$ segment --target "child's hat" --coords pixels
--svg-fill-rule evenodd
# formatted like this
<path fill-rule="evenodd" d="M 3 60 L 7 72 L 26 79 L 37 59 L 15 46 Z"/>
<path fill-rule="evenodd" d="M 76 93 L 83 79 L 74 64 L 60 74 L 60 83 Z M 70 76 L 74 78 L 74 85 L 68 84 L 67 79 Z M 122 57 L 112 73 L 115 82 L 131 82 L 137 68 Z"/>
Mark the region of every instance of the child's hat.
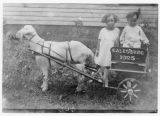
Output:
<path fill-rule="evenodd" d="M 135 16 L 138 18 L 136 19 L 138 19 L 141 12 L 141 11 L 140 7 L 137 11 L 133 12 L 129 12 L 126 16 L 127 19 L 132 18 Z"/>

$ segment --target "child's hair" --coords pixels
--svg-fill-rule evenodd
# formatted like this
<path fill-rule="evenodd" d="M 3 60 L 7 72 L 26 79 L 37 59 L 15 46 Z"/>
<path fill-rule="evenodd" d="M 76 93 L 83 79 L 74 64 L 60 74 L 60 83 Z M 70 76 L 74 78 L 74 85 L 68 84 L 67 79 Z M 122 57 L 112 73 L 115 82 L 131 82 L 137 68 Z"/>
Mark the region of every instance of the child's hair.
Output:
<path fill-rule="evenodd" d="M 118 21 L 119 21 L 119 19 L 117 15 L 113 14 L 108 14 L 104 15 L 101 21 L 103 23 L 107 23 L 107 21 L 108 17 L 113 16 L 115 23 Z"/>
<path fill-rule="evenodd" d="M 139 8 L 137 11 L 133 12 L 129 12 L 126 16 L 127 19 L 134 17 L 136 14 L 137 18 L 138 19 L 141 13 L 141 9 Z"/>

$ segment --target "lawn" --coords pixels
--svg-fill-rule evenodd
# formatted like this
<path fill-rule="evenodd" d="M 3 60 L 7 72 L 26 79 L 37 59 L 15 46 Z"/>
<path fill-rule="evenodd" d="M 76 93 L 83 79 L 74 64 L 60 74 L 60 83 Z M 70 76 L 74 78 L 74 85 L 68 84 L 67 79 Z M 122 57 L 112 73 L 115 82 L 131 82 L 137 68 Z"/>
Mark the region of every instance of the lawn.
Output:
<path fill-rule="evenodd" d="M 74 92 L 76 85 L 75 76 L 73 76 L 70 70 L 66 72 L 69 75 L 63 76 L 60 71 L 56 74 L 52 74 L 53 69 L 50 72 L 50 79 L 52 80 L 52 84 L 50 84 L 50 89 L 46 92 L 41 92 L 40 85 L 42 81 L 42 76 L 40 71 L 35 62 L 34 57 L 31 52 L 27 50 L 27 46 L 26 41 L 21 41 L 21 42 L 9 39 L 8 36 L 9 33 L 14 33 L 23 26 L 21 25 L 4 25 L 3 30 L 3 76 L 2 80 L 3 90 L 2 94 L 3 98 L 3 107 L 4 111 L 11 108 L 10 112 L 20 112 L 23 108 L 22 112 L 28 112 L 31 110 L 24 110 L 26 109 L 60 109 L 56 112 L 77 111 L 77 112 L 84 111 L 82 112 L 93 111 L 103 111 L 107 112 L 111 111 L 128 110 L 132 110 L 132 112 L 142 111 L 147 112 L 156 112 L 157 108 L 157 98 L 158 72 L 158 36 L 157 29 L 153 28 L 144 28 L 145 33 L 149 39 L 151 44 L 149 48 L 150 56 L 150 61 L 151 75 L 147 77 L 143 76 L 139 79 L 143 86 L 143 95 L 139 103 L 130 104 L 130 103 L 123 101 L 119 101 L 116 96 L 116 91 L 111 89 L 107 89 L 103 88 L 101 84 L 95 83 L 89 84 L 86 93 L 82 94 L 75 94 Z M 73 40 L 77 40 L 83 42 L 87 46 L 93 50 L 96 46 L 96 41 L 100 28 L 98 27 L 85 27 L 81 28 L 79 36 L 77 33 L 75 27 L 71 26 L 50 26 L 34 25 L 39 35 L 46 40 L 63 41 Z M 39 112 L 45 112 L 44 110 L 40 110 Z M 125 75 L 130 76 L 130 73 Z"/>

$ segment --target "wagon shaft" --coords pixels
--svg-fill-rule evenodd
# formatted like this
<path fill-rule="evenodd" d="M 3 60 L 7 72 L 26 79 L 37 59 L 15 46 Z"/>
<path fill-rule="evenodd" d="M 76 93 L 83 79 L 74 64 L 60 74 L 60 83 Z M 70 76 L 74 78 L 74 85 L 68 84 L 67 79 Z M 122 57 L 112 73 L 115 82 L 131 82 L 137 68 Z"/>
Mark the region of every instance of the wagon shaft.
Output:
<path fill-rule="evenodd" d="M 88 78 L 89 78 L 100 83 L 102 83 L 102 81 L 94 78 L 94 77 L 91 76 L 85 73 L 78 69 L 74 68 L 71 64 L 67 64 L 67 63 L 60 60 L 56 58 L 52 57 L 48 55 L 39 53 L 31 49 L 28 49 L 36 53 L 37 54 L 41 55 L 57 63 L 58 64 L 68 68 L 74 71 L 87 77 Z"/>

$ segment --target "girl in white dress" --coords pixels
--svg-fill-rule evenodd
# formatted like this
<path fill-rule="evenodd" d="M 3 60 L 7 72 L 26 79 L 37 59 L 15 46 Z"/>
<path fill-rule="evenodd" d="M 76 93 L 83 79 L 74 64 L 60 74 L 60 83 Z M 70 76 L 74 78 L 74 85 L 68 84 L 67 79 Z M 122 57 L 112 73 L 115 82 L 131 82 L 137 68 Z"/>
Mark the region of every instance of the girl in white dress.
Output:
<path fill-rule="evenodd" d="M 123 47 L 136 48 L 141 48 L 141 42 L 143 42 L 145 44 L 149 44 L 149 40 L 148 39 L 143 31 L 140 26 L 137 25 L 137 21 L 139 17 L 140 13 L 140 9 L 136 12 L 129 12 L 126 17 L 128 22 L 128 25 L 124 28 L 122 33 L 120 37 L 120 43 L 121 43 Z"/>
<path fill-rule="evenodd" d="M 95 56 L 95 63 L 100 66 L 104 73 L 103 78 L 103 82 L 105 87 L 108 87 L 108 83 L 109 71 L 111 64 L 111 54 L 110 50 L 113 46 L 118 45 L 119 41 L 118 42 L 119 36 L 119 29 L 114 26 L 117 21 L 118 21 L 118 17 L 116 15 L 108 14 L 110 15 L 106 15 L 102 18 L 102 22 L 106 24 L 106 27 L 102 28 L 100 31 L 97 44 L 97 48 Z"/>

